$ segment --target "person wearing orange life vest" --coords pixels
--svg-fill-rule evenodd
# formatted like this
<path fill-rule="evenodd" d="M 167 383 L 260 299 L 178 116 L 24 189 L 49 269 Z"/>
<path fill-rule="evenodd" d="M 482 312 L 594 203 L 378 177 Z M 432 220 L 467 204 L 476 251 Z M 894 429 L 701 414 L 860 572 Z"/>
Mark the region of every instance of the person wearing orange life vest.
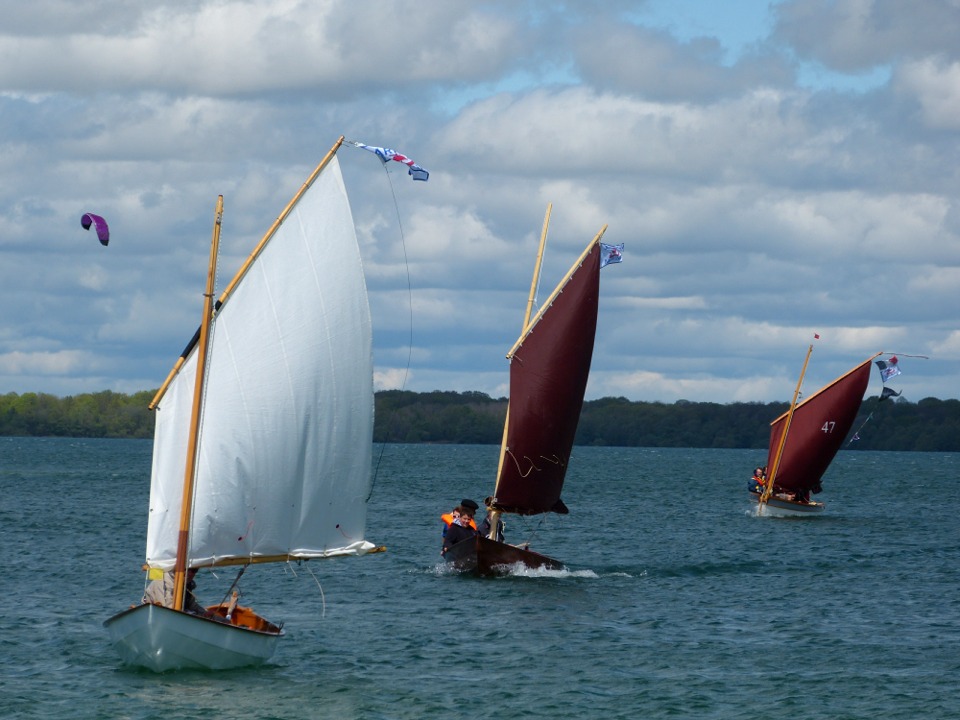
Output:
<path fill-rule="evenodd" d="M 761 494 L 765 488 L 766 480 L 766 468 L 757 466 L 750 481 L 750 485 L 749 487 L 750 491 L 756 494 Z"/>
<path fill-rule="evenodd" d="M 477 533 L 476 525 L 474 521 L 474 515 L 478 506 L 473 500 L 463 500 L 459 506 L 460 512 L 460 517 L 453 521 L 448 527 L 443 539 L 443 543 L 440 555 L 444 555 L 450 547 L 466 539 L 475 537 Z"/>
<path fill-rule="evenodd" d="M 454 508 L 451 512 L 441 515 L 441 519 L 443 523 L 442 534 L 442 538 L 445 538 L 447 531 L 451 525 L 460 518 L 463 508 L 471 509 L 475 512 L 478 508 L 477 502 L 469 499 L 463 499 L 460 504 Z M 474 530 L 477 530 L 475 522 L 471 517 L 469 523 Z"/>

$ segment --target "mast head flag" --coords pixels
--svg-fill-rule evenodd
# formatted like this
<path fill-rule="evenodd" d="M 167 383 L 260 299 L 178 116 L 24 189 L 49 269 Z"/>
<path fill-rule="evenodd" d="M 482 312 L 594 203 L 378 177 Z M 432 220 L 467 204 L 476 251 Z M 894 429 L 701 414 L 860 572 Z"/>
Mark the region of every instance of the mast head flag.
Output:
<path fill-rule="evenodd" d="M 879 369 L 882 381 L 885 383 L 890 379 L 902 373 L 898 364 L 898 358 L 894 354 L 889 361 L 877 360 L 875 363 Z"/>
<path fill-rule="evenodd" d="M 92 224 L 95 228 L 100 242 L 103 246 L 107 246 L 109 242 L 109 229 L 107 223 L 104 218 L 98 215 L 90 213 L 84 213 L 81 218 L 81 225 L 85 230 L 89 230 Z"/>
<path fill-rule="evenodd" d="M 600 264 L 601 269 L 609 264 L 618 263 L 622 262 L 623 258 L 624 243 L 617 245 L 610 245 L 600 242 L 601 251 Z"/>
<path fill-rule="evenodd" d="M 427 181 L 429 177 L 429 172 L 415 163 L 412 159 L 389 148 L 371 146 L 355 141 L 344 141 L 346 143 L 359 148 L 367 150 L 377 155 L 384 164 L 391 160 L 408 165 L 408 173 L 414 180 Z"/>

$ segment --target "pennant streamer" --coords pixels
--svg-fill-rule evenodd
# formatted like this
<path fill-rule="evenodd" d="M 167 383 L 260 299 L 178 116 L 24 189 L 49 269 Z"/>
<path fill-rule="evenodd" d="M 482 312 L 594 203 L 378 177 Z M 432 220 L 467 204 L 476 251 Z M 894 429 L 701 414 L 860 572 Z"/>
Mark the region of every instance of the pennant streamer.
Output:
<path fill-rule="evenodd" d="M 429 177 L 429 172 L 415 163 L 412 159 L 389 148 L 371 146 L 355 141 L 344 141 L 347 143 L 356 147 L 367 150 L 377 155 L 383 163 L 393 160 L 407 165 L 409 169 L 408 173 L 414 180 L 427 181 Z"/>
<path fill-rule="evenodd" d="M 882 390 L 881 396 L 879 397 L 879 401 L 882 401 L 892 397 L 898 397 L 903 393 L 897 392 L 892 389 L 885 386 Z"/>

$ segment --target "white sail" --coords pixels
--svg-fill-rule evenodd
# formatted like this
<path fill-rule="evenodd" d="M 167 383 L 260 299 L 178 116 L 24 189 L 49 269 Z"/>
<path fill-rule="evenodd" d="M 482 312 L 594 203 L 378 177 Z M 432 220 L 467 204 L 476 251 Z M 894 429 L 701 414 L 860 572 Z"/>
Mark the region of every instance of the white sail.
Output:
<path fill-rule="evenodd" d="M 236 558 L 313 557 L 364 553 L 375 547 L 364 539 L 371 467 L 373 411 L 371 319 L 361 261 L 349 202 L 335 155 L 276 231 L 221 306 L 212 326 L 188 559 L 190 565 L 205 565 Z M 197 352 L 195 347 L 157 406 L 146 558 L 149 566 L 167 569 L 174 567 Z"/>

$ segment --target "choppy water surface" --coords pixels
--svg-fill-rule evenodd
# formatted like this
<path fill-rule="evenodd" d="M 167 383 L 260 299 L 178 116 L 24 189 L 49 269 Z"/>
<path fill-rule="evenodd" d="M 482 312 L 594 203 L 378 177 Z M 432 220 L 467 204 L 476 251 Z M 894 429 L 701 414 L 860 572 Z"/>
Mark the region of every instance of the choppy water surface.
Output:
<path fill-rule="evenodd" d="M 960 454 L 842 452 L 824 480 L 825 515 L 806 519 L 755 518 L 746 493 L 746 479 L 762 457 L 757 451 L 576 448 L 564 497 L 570 516 L 508 521 L 508 540 L 532 539 L 534 548 L 570 563 L 570 571 L 488 580 L 450 576 L 439 565 L 439 515 L 465 496 L 480 500 L 491 492 L 498 449 L 479 446 L 385 446 L 370 504 L 368 537 L 389 547 L 387 554 L 302 565 L 252 568 L 243 579 L 244 601 L 287 628 L 276 657 L 265 667 L 231 672 L 177 672 L 160 675 L 121 667 L 109 643 L 101 621 L 140 598 L 151 442 L 136 441 L 0 438 L 0 544 L 5 560 L 0 631 L 0 718 L 471 718 L 497 715 L 502 718 L 960 718 L 960 542 L 953 489 L 960 474 Z M 217 602 L 234 576 L 202 572 L 198 592 L 204 602 Z"/>

